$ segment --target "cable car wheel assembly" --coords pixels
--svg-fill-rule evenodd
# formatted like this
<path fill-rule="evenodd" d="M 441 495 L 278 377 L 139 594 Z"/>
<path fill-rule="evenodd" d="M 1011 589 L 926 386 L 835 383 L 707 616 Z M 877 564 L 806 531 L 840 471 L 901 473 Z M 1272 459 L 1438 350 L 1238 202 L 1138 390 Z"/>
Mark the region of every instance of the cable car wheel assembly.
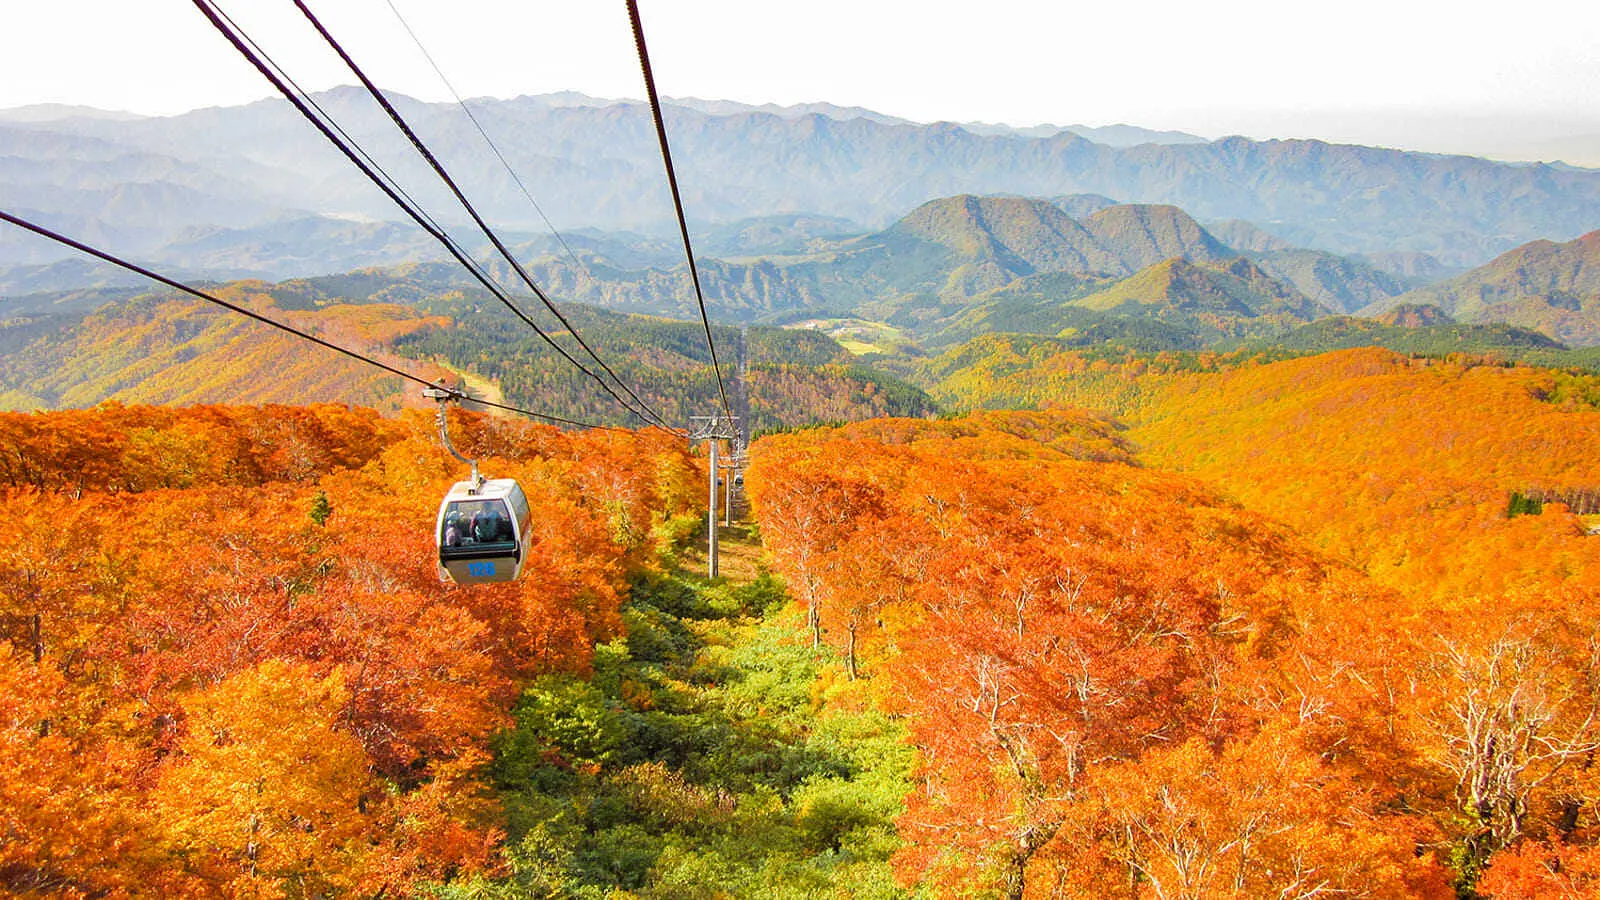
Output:
<path fill-rule="evenodd" d="M 477 460 L 467 458 L 454 448 L 448 433 L 447 405 L 465 399 L 460 392 L 440 387 L 425 388 L 424 395 L 439 402 L 437 417 L 441 441 L 450 454 L 471 467 L 470 480 L 455 483 L 441 502 L 436 521 L 435 535 L 438 552 L 438 572 L 441 579 L 463 585 L 505 582 L 517 579 L 525 562 L 531 516 L 527 500 L 519 484 L 513 479 L 488 479 L 480 473 Z"/>

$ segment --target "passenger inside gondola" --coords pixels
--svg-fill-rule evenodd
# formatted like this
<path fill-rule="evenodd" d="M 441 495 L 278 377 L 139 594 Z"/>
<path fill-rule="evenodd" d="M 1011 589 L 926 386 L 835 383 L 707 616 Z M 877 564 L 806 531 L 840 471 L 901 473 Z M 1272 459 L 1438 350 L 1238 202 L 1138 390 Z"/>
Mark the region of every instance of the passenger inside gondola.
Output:
<path fill-rule="evenodd" d="M 515 537 L 512 524 L 504 508 L 503 502 L 498 500 L 471 500 L 452 503 L 445 517 L 441 534 L 441 546 L 453 548 L 489 544 L 514 543 Z"/>
<path fill-rule="evenodd" d="M 473 523 L 473 536 L 480 543 L 489 543 L 495 541 L 497 537 L 497 518 L 492 509 L 484 509 L 474 516 Z"/>

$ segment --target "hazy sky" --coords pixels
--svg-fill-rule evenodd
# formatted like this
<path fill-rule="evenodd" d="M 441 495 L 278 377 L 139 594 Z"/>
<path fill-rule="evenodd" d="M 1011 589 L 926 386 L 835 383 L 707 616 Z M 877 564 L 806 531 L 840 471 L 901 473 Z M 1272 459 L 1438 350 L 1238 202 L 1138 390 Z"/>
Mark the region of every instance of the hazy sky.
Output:
<path fill-rule="evenodd" d="M 666 95 L 787 104 L 822 100 L 919 120 L 1102 125 L 1123 122 L 1208 135 L 1303 136 L 1423 147 L 1428 140 L 1523 142 L 1600 130 L 1600 4 L 1591 0 L 1535 0 L 1514 4 L 1453 0 L 1359 0 L 1314 4 L 1283 0 L 1096 2 L 845 0 L 640 0 L 659 86 Z M 266 97 L 271 89 L 235 55 L 187 0 L 0 0 L 0 108 L 43 102 L 73 103 L 156 115 Z M 643 96 L 622 0 L 393 0 L 464 95 L 511 96 L 570 89 L 607 97 Z M 314 8 L 383 86 L 426 99 L 450 96 L 399 26 L 387 0 L 311 0 Z M 286 0 L 223 0 L 225 8 L 308 87 L 349 83 Z"/>

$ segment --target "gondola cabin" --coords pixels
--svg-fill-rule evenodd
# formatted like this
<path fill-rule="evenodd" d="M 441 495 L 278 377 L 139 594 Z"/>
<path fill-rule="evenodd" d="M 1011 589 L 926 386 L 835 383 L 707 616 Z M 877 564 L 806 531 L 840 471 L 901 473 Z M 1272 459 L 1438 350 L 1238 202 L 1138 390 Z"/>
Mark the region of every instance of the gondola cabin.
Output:
<path fill-rule="evenodd" d="M 465 585 L 513 581 L 520 574 L 525 560 L 529 537 L 530 511 L 525 495 L 514 479 L 488 479 L 476 485 L 471 481 L 455 483 L 443 501 L 438 514 L 436 531 L 440 577 Z"/>

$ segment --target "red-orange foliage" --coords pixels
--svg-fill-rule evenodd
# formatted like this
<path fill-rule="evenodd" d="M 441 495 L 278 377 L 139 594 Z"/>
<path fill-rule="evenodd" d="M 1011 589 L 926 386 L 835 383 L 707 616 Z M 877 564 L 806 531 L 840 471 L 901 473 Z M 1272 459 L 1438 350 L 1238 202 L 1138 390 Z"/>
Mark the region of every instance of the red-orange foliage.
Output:
<path fill-rule="evenodd" d="M 1541 515 L 1506 518 L 1510 491 L 1584 489 L 1600 485 L 1600 411 L 1580 404 L 1547 402 L 1555 393 L 1555 376 L 1541 369 L 1407 359 L 1384 350 L 1353 350 L 1224 372 L 1173 377 L 1159 390 L 1132 435 L 1147 449 L 1149 461 L 1188 471 L 1217 485 L 1248 507 L 1287 522 L 1325 549 L 1360 565 L 1376 578 L 1420 600 L 1448 606 L 1473 605 L 1470 599 L 1537 585 L 1554 588 L 1569 582 L 1600 584 L 1600 553 L 1572 514 L 1552 504 Z"/>
<path fill-rule="evenodd" d="M 0 641 L 0 797 L 0 883 L 8 895 L 83 897 L 130 890 L 148 884 L 148 866 L 142 852 L 150 836 L 136 809 L 137 792 L 129 785 L 134 775 L 134 748 L 118 738 L 114 725 L 100 722 L 90 703 L 71 689 L 66 677 L 55 667 L 36 665 L 30 656 Z"/>
<path fill-rule="evenodd" d="M 399 422 L 344 408 L 109 408 L 88 412 L 0 417 L 13 487 L 0 502 L 0 740 L 0 891 L 102 895 L 129 888 L 193 896 L 341 892 L 404 894 L 419 880 L 492 866 L 498 832 L 476 776 L 522 680 L 539 673 L 586 669 L 593 643 L 616 635 L 626 578 L 653 553 L 653 517 L 679 511 L 700 481 L 679 440 L 640 434 L 572 435 L 544 427 L 460 415 L 460 444 L 484 455 L 487 474 L 519 478 L 536 513 L 525 578 L 508 585 L 459 588 L 438 582 L 432 533 L 439 496 L 465 471 L 439 447 L 431 417 L 416 413 Z M 310 515 L 318 494 L 332 507 L 321 526 Z"/>
<path fill-rule="evenodd" d="M 1514 850 L 1509 850 L 1497 855 L 1477 886 L 1481 894 L 1494 900 L 1592 900 L 1600 895 L 1600 847 L 1526 841 Z"/>
<path fill-rule="evenodd" d="M 1163 857 L 1191 826 L 1186 812 L 1127 794 L 1168 781 L 1213 807 L 1233 794 L 1215 785 L 1233 778 L 1254 792 L 1286 792 L 1309 780 L 1326 786 L 1291 809 L 1261 801 L 1296 837 L 1258 848 L 1326 873 L 1305 888 L 1360 885 L 1372 896 L 1443 896 L 1445 879 L 1431 857 L 1415 854 L 1418 820 L 1378 806 L 1386 796 L 1357 789 L 1357 773 L 1322 752 L 1314 714 L 1262 731 L 1280 712 L 1260 702 L 1292 647 L 1301 616 L 1336 585 L 1324 564 L 1267 521 L 1228 504 L 1192 480 L 1135 468 L 1114 452 L 1111 427 L 1070 412 L 986 415 L 955 423 L 879 422 L 759 442 L 749 481 L 765 537 L 781 570 L 815 606 L 821 627 L 854 654 L 858 627 L 870 614 L 880 624 L 867 663 L 886 674 L 889 705 L 905 714 L 922 757 L 919 782 L 900 824 L 907 845 L 898 858 L 902 874 L 957 895 L 994 888 L 1006 895 L 1106 896 L 1182 882 L 1150 896 L 1259 896 L 1266 885 L 1299 897 L 1299 869 L 1244 880 L 1173 875 Z M 1191 863 L 1214 873 L 1249 866 L 1236 846 L 1219 837 L 1190 842 Z M 1253 808 L 1204 812 L 1213 834 L 1268 827 Z M 1368 836 L 1345 845 L 1333 837 L 1353 816 L 1374 819 Z M 1151 802 L 1148 842 L 1130 836 L 1128 815 Z"/>
<path fill-rule="evenodd" d="M 1600 412 L 1565 395 L 1556 375 L 1536 369 L 1408 360 L 1385 351 L 1356 351 L 1203 372 L 1113 373 L 1130 387 L 1141 459 L 1184 469 L 1213 486 L 1137 468 L 1114 426 L 1080 412 L 984 413 L 948 422 L 880 421 L 760 442 L 750 482 L 778 568 L 818 607 L 821 627 L 854 655 L 857 623 L 871 616 L 865 670 L 886 675 L 885 697 L 908 717 L 923 760 L 921 789 L 908 801 L 901 872 L 961 892 L 983 887 L 1056 896 L 1251 896 L 1355 888 L 1364 896 L 1428 896 L 1445 890 L 1438 861 L 1449 857 L 1464 888 L 1488 865 L 1484 888 L 1520 896 L 1589 890 L 1584 859 L 1598 832 L 1600 727 L 1600 547 L 1563 505 L 1508 519 L 1511 491 L 1582 491 L 1600 483 Z M 1331 880 L 1298 882 L 1277 862 L 1267 884 L 1239 841 L 1269 822 L 1251 853 L 1284 854 Z M 1213 494 L 1214 488 L 1308 536 L 1318 556 L 1283 530 Z M 1330 821 L 1348 830 L 1347 849 L 1327 835 Z"/>
<path fill-rule="evenodd" d="M 186 407 L 126 406 L 110 402 L 95 409 L 34 413 L 0 413 L 0 489 L 30 487 L 38 491 L 113 492 L 224 485 L 253 486 L 275 481 L 309 481 L 338 468 L 359 468 L 402 434 L 395 422 L 343 406 Z"/>

